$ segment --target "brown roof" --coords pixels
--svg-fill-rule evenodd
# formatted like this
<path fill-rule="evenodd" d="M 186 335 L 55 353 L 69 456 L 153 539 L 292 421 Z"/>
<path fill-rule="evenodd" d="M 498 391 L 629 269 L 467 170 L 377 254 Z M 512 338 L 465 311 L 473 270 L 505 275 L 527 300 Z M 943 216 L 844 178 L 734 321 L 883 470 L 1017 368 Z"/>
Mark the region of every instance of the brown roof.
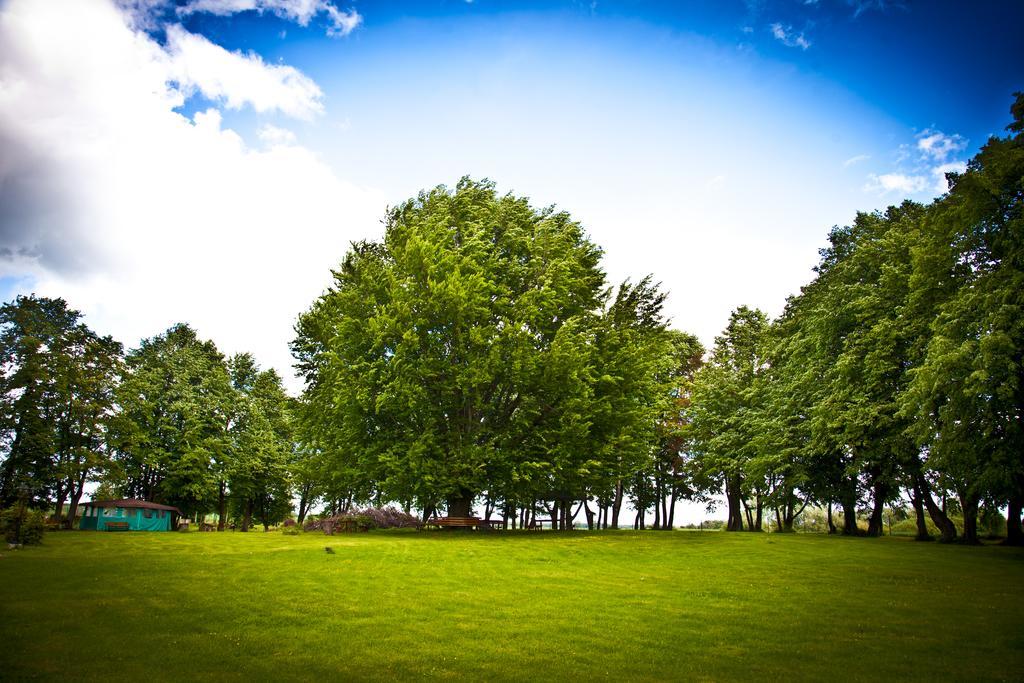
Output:
<path fill-rule="evenodd" d="M 96 508 L 108 507 L 137 508 L 173 511 L 179 515 L 183 514 L 178 508 L 136 499 L 120 499 L 116 500 L 109 500 L 95 501 L 80 503 L 84 506 L 90 506 Z"/>

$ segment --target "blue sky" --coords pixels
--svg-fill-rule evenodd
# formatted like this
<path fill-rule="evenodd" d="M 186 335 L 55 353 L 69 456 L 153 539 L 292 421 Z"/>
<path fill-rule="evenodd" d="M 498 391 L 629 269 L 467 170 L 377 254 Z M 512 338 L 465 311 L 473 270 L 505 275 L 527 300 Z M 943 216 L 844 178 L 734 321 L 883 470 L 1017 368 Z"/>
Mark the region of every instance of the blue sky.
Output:
<path fill-rule="evenodd" d="M 1010 91 L 1022 87 L 1024 6 L 1017 2 L 930 2 L 926 3 L 819 1 L 729 2 L 502 2 L 483 0 L 472 2 L 426 0 L 417 2 L 362 2 L 354 5 L 364 21 L 344 42 L 328 37 L 315 19 L 305 28 L 271 15 L 248 12 L 226 17 L 192 14 L 184 24 L 231 49 L 256 50 L 269 59 L 299 65 L 319 82 L 337 72 L 344 74 L 386 64 L 427 67 L 460 58 L 467 69 L 520 48 L 557 64 L 588 48 L 640 63 L 667 75 L 683 67 L 672 44 L 695 43 L 750 54 L 749 68 L 756 73 L 778 61 L 807 76 L 834 83 L 910 127 L 925 125 L 960 129 L 961 134 L 974 139 L 1002 129 Z M 805 49 L 774 36 L 773 25 L 794 39 L 801 37 L 810 45 Z M 531 80 L 548 81 L 548 74 L 535 71 L 520 75 Z"/>
<path fill-rule="evenodd" d="M 32 291 L 65 297 L 97 326 L 131 345 L 184 319 L 229 351 L 250 350 L 288 375 L 290 324 L 324 286 L 350 240 L 378 236 L 384 207 L 467 173 L 572 212 L 604 249 L 610 281 L 652 273 L 672 292 L 669 308 L 677 326 L 697 333 L 708 345 L 736 305 L 757 305 L 774 314 L 807 279 L 830 227 L 908 197 L 926 202 L 944 190 L 943 172 L 960 168 L 990 134 L 1001 134 L 1013 90 L 1024 89 L 1023 5 L 1019 2 L 921 3 L 773 0 L 737 2 L 515 2 L 438 0 L 348 3 L 329 0 L 84 0 L 80 2 L 7 0 L 0 5 L 0 74 L 8 93 L 0 98 L 0 141 L 7 142 L 0 187 L 0 296 Z"/>

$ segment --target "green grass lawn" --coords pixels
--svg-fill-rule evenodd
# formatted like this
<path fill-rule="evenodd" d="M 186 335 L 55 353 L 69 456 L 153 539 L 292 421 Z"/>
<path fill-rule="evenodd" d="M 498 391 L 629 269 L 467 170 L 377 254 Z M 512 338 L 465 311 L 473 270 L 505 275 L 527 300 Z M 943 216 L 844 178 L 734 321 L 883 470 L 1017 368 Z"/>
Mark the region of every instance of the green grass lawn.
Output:
<path fill-rule="evenodd" d="M 644 680 L 1023 680 L 1024 552 L 1018 549 L 921 544 L 902 539 L 848 539 L 811 535 L 767 535 L 681 532 L 470 533 L 425 532 L 287 536 L 280 533 L 52 533 L 41 547 L 2 553 L 0 560 L 0 679 L 171 680 L 391 679 L 562 680 L 613 679 Z"/>

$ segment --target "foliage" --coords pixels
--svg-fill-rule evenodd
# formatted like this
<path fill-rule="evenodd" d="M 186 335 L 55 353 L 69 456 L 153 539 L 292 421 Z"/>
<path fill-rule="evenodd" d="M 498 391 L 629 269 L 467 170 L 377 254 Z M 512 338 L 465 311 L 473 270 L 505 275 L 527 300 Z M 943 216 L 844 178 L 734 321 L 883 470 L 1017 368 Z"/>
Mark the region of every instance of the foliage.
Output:
<path fill-rule="evenodd" d="M 285 393 L 279 375 L 273 370 L 260 371 L 251 354 L 238 354 L 229 361 L 229 369 L 236 398 L 231 410 L 229 433 L 230 445 L 222 475 L 227 484 L 236 517 L 241 517 L 241 530 L 247 532 L 254 514 L 266 528 L 283 520 L 292 510 L 289 468 L 294 459 L 294 438 L 289 399 Z"/>
<path fill-rule="evenodd" d="M 108 337 L 100 337 L 80 321 L 82 314 L 69 308 L 64 300 L 32 296 L 20 296 L 0 308 L 0 455 L 0 503 L 9 504 L 15 500 L 18 487 L 27 487 L 30 500 L 52 500 L 59 511 L 68 499 L 75 507 L 87 482 L 94 481 L 107 464 L 106 435 L 113 408 L 113 391 L 121 371 L 121 345 Z"/>
<path fill-rule="evenodd" d="M 751 496 L 757 498 L 758 517 L 756 521 L 748 518 L 748 526 L 761 530 L 761 497 L 763 493 L 763 478 L 748 477 L 749 463 L 757 458 L 756 439 L 752 430 L 755 424 L 753 417 L 758 408 L 755 382 L 765 369 L 765 339 L 768 329 L 768 320 L 763 312 L 743 306 L 734 311 L 723 334 L 717 338 L 711 358 L 699 371 L 695 379 L 691 412 L 695 442 L 694 448 L 702 471 L 724 488 L 729 509 L 728 530 L 742 530 L 744 525 L 740 506 Z"/>
<path fill-rule="evenodd" d="M 452 190 L 440 186 L 392 209 L 387 215 L 383 241 L 356 243 L 335 272 L 334 286 L 300 318 L 293 350 L 306 380 L 301 431 L 308 451 L 323 455 L 329 499 L 360 502 L 395 500 L 429 510 L 447 503 L 450 514 L 468 514 L 477 496 L 512 507 L 553 500 L 565 521 L 569 502 L 601 492 L 647 463 L 655 447 L 659 370 L 669 355 L 660 311 L 664 297 L 648 279 L 619 287 L 614 298 L 605 290 L 599 250 L 567 213 L 531 207 L 525 198 L 497 195 L 492 182 L 464 179 Z"/>
<path fill-rule="evenodd" d="M 15 543 L 23 545 L 34 545 L 41 544 L 45 530 L 45 516 L 43 512 L 29 508 L 24 508 L 20 505 L 15 505 L 0 512 L 0 534 L 9 543 Z"/>
<path fill-rule="evenodd" d="M 734 313 L 711 358 L 697 375 L 690 409 L 696 460 L 725 492 L 729 505 L 729 529 L 743 528 L 742 507 L 749 528 L 760 530 L 762 504 L 773 510 L 779 530 L 794 528 L 794 519 L 807 504 L 841 505 L 843 533 L 859 533 L 858 507 L 868 504 L 866 534 L 883 534 L 885 505 L 910 500 L 915 511 L 916 535 L 924 539 L 936 528 L 944 540 L 954 540 L 959 525 L 965 542 L 978 543 L 978 519 L 982 502 L 1008 507 L 1007 543 L 1024 544 L 1021 520 L 1024 497 L 1024 208 L 1024 94 L 1017 94 L 1008 138 L 991 138 L 961 174 L 949 174 L 950 192 L 926 207 L 909 201 L 881 212 L 858 214 L 851 225 L 832 229 L 813 280 L 788 302 L 785 313 L 769 327 L 763 316 L 742 307 Z M 951 518 L 945 502 L 953 493 L 964 518 L 958 526 Z"/>
<path fill-rule="evenodd" d="M 224 358 L 212 342 L 201 340 L 192 328 L 180 323 L 161 335 L 145 340 L 126 356 L 128 372 L 116 391 L 120 411 L 114 422 L 116 457 L 120 472 L 120 489 L 124 495 L 178 506 L 187 517 L 214 507 L 220 470 L 228 459 L 230 444 L 227 427 L 235 399 Z"/>

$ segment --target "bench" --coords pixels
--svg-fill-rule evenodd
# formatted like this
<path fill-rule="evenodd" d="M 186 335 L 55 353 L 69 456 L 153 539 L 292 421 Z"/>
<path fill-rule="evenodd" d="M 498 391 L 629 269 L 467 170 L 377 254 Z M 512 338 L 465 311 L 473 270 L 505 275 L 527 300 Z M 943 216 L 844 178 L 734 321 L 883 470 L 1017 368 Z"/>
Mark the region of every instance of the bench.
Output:
<path fill-rule="evenodd" d="M 129 531 L 129 522 L 110 521 L 112 522 L 105 522 L 104 526 L 107 531 Z"/>
<path fill-rule="evenodd" d="M 432 520 L 432 524 L 442 528 L 466 528 L 470 529 L 479 527 L 485 524 L 480 518 L 474 517 L 442 517 Z"/>

